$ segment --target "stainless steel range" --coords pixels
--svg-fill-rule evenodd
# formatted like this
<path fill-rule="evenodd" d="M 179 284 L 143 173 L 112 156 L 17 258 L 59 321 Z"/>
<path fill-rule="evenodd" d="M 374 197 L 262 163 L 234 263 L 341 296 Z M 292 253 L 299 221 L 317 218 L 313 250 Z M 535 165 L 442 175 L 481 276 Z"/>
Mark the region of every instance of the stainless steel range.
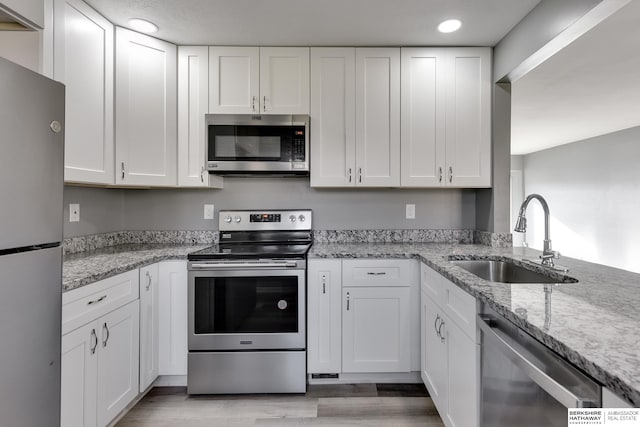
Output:
<path fill-rule="evenodd" d="M 311 210 L 264 211 L 221 211 L 219 217 L 220 243 L 189 255 L 188 322 L 188 394 L 243 393 L 304 393 L 306 389 L 306 255 L 311 245 Z"/>

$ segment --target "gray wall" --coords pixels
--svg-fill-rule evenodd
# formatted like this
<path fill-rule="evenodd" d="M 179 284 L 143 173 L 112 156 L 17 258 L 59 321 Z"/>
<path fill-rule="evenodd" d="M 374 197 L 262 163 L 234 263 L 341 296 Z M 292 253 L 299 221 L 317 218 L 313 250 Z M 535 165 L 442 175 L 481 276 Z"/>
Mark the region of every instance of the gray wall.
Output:
<path fill-rule="evenodd" d="M 551 238 L 554 248 L 564 255 L 634 271 L 640 272 L 640 246 L 637 241 L 640 234 L 640 173 L 638 162 L 640 158 L 640 127 L 626 130 L 526 155 L 523 164 L 525 194 L 538 193 L 547 199 L 551 214 Z M 526 237 L 531 247 L 541 249 L 544 227 L 542 211 L 537 202 L 533 201 L 528 209 L 527 216 L 529 224 Z"/>
<path fill-rule="evenodd" d="M 475 190 L 438 189 L 430 190 L 394 189 L 310 189 L 308 178 L 232 178 L 226 177 L 223 190 L 170 189 L 164 190 L 133 190 L 65 187 L 65 237 L 121 230 L 151 230 L 216 229 L 219 209 L 309 208 L 314 210 L 314 229 L 365 229 L 386 228 L 475 229 Z M 68 203 L 80 203 L 81 219 L 79 223 L 68 223 Z M 213 221 L 203 219 L 203 206 L 207 202 L 215 205 L 215 217 Z M 408 202 L 416 205 L 416 220 L 405 220 L 405 206 Z"/>

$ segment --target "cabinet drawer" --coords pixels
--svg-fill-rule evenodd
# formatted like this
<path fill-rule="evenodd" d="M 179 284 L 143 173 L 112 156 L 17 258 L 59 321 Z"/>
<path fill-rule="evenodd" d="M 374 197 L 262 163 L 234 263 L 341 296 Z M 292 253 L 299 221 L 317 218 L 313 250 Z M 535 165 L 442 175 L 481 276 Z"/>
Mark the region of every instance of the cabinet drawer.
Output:
<path fill-rule="evenodd" d="M 109 312 L 138 298 L 139 292 L 139 282 L 138 269 L 135 269 L 63 294 L 62 299 L 62 334 L 69 332 Z"/>
<path fill-rule="evenodd" d="M 343 261 L 343 286 L 410 286 L 414 280 L 415 261 L 411 260 L 368 260 L 347 260 Z"/>
<path fill-rule="evenodd" d="M 446 279 L 442 278 L 444 289 L 444 296 L 445 302 L 443 308 L 451 320 L 475 343 L 480 343 L 476 336 L 476 299 L 465 291 Z"/>

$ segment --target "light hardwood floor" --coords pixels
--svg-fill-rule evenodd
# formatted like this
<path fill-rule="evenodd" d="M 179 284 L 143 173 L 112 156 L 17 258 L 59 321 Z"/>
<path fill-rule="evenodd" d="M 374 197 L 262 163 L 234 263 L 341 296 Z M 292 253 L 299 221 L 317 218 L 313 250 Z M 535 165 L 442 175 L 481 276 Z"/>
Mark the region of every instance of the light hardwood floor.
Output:
<path fill-rule="evenodd" d="M 159 427 L 182 426 L 188 427 L 213 426 L 237 427 L 254 426 L 411 426 L 445 427 L 423 385 L 409 384 L 355 384 L 351 385 L 309 385 L 306 395 L 216 395 L 188 396 L 185 387 L 158 387 L 153 389 L 118 423 L 116 427 L 133 427 L 150 426 Z"/>

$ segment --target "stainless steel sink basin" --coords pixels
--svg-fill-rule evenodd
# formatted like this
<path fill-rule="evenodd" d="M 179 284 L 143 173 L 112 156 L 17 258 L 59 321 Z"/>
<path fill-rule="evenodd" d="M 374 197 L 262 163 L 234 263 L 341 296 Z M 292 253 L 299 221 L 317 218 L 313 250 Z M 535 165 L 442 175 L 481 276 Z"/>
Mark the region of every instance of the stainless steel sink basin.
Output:
<path fill-rule="evenodd" d="M 549 275 L 530 270 L 524 267 L 510 262 L 491 260 L 451 260 L 450 262 L 470 272 L 483 279 L 494 282 L 511 283 L 575 283 L 579 281 L 571 277 L 556 273 L 552 273 Z"/>

